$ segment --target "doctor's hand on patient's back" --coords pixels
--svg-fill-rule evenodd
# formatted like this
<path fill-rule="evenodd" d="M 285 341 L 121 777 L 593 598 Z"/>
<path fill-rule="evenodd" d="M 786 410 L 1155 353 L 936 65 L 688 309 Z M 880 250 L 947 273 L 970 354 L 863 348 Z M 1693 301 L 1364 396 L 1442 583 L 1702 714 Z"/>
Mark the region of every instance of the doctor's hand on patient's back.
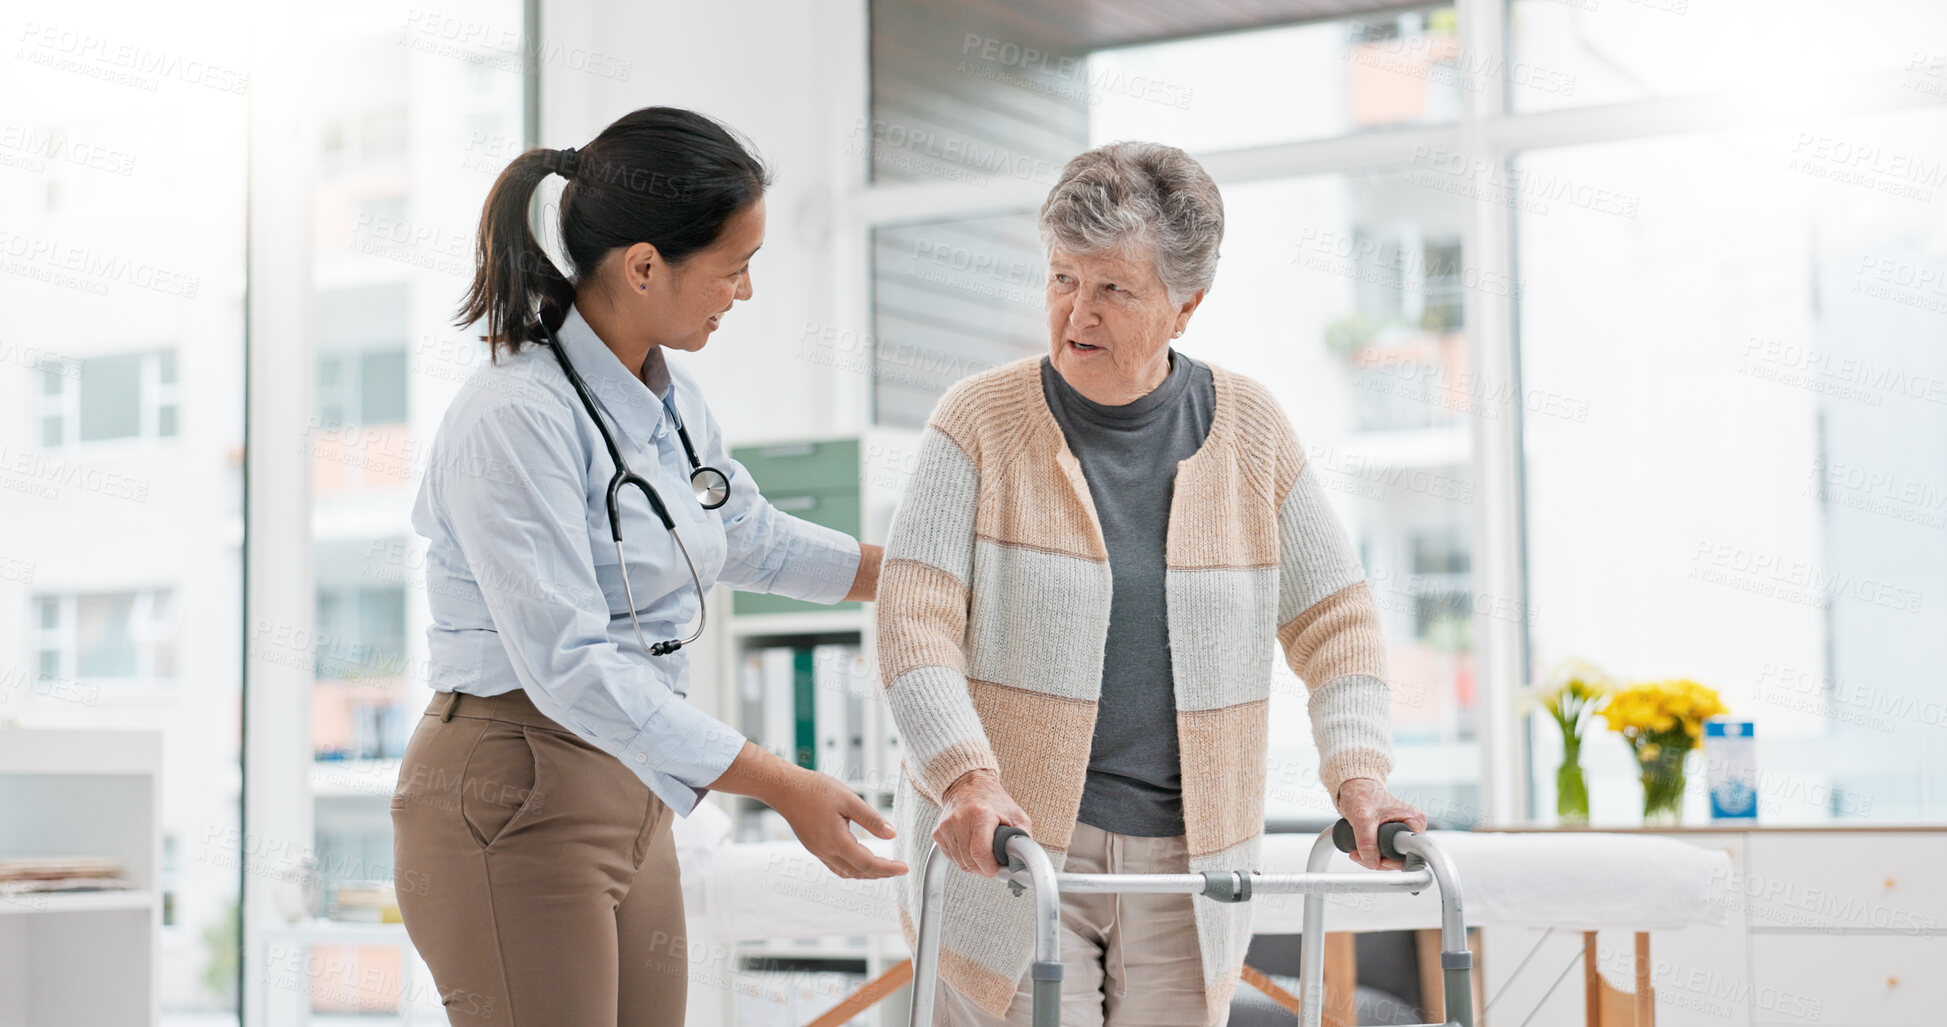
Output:
<path fill-rule="evenodd" d="M 1003 787 L 994 771 L 982 767 L 961 774 L 943 792 L 944 805 L 933 838 L 952 863 L 966 871 L 994 878 L 1002 869 L 993 856 L 993 839 L 999 826 L 1005 824 L 1019 827 L 1032 833 L 1029 818 Z"/>
<path fill-rule="evenodd" d="M 896 834 L 892 824 L 871 805 L 834 777 L 798 766 L 748 741 L 725 773 L 710 785 L 713 789 L 756 797 L 782 814 L 801 843 L 829 869 L 840 878 L 871 879 L 903 875 L 909 869 L 903 862 L 877 856 L 861 844 L 849 828 L 855 822 L 878 837 L 889 839 Z"/>
<path fill-rule="evenodd" d="M 1426 819 L 1423 812 L 1388 792 L 1383 783 L 1373 778 L 1357 777 L 1346 779 L 1340 784 L 1336 798 L 1336 806 L 1340 814 L 1352 826 L 1358 849 L 1350 858 L 1367 869 L 1402 870 L 1400 861 L 1380 858 L 1377 846 L 1377 834 L 1380 823 L 1403 820 L 1415 833 L 1426 831 Z"/>

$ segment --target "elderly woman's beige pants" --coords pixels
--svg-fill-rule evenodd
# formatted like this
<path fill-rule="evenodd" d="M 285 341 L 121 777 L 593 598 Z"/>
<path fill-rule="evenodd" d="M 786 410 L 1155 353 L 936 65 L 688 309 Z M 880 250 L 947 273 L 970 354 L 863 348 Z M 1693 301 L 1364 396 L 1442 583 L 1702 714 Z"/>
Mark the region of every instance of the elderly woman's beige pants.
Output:
<path fill-rule="evenodd" d="M 672 833 L 673 812 L 622 762 L 543 715 L 519 689 L 496 697 L 438 693 L 407 744 L 391 809 L 395 833 L 395 885 L 408 936 L 430 969 L 450 1023 L 505 1027 L 683 1027 L 689 974 L 681 884 Z"/>
<path fill-rule="evenodd" d="M 1063 1027 L 1194 1027 L 1205 1023 L 1206 1004 L 1190 894 L 1081 894 L 1062 896 Z M 1186 837 L 1145 837 L 1117 834 L 1077 821 L 1063 870 L 1078 873 L 1183 873 L 1188 871 Z M 996 1019 L 942 981 L 935 1002 L 937 1023 L 950 1027 L 991 1027 L 1032 1024 L 1031 981 L 1025 974 L 1004 1019 Z M 1227 1012 L 1214 1027 L 1228 1023 Z"/>

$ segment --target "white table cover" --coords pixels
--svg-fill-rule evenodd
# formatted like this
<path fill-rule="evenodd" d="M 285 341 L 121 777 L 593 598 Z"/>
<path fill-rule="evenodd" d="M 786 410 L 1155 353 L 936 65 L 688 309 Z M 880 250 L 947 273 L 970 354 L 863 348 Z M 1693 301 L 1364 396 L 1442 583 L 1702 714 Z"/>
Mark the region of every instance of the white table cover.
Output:
<path fill-rule="evenodd" d="M 1579 930 L 1610 929 L 1641 930 L 1723 923 L 1730 891 L 1730 861 L 1726 853 L 1654 836 L 1589 832 L 1551 834 L 1435 831 L 1432 835 L 1451 857 L 1460 879 L 1466 923 L 1470 926 L 1513 925 Z M 711 936 L 723 940 L 788 939 L 898 931 L 893 880 L 846 880 L 832 874 L 796 841 L 713 845 L 693 837 L 687 845 L 679 840 L 688 916 Z M 1420 894 L 1356 893 L 1329 896 L 1326 925 L 1334 931 L 1375 931 L 1438 927 L 1440 905 L 1432 887 Z M 1260 894 L 1253 899 L 1255 932 L 1265 934 L 1300 933 L 1302 896 Z M 1261 869 L 1269 873 L 1301 872 L 1314 835 L 1265 835 Z M 1365 872 L 1336 852 L 1329 870 Z M 866 846 L 881 855 L 889 854 L 890 842 L 868 838 Z"/>

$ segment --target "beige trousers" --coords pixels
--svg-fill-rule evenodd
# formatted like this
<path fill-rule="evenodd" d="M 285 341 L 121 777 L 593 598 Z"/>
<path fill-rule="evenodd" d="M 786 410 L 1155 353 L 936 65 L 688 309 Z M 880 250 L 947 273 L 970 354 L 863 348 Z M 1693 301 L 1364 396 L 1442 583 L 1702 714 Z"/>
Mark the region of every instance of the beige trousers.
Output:
<path fill-rule="evenodd" d="M 1190 894 L 1081 894 L 1062 896 L 1060 949 L 1064 973 L 1061 1023 L 1066 1027 L 1189 1027 L 1205 1023 L 1205 997 Z M 1077 821 L 1063 871 L 1079 873 L 1186 873 L 1188 869 L 1186 837 L 1137 837 L 1106 831 Z M 996 1019 L 942 981 L 935 1002 L 936 1020 L 952 1027 L 991 1027 L 1032 1024 L 1031 977 L 1024 975 L 1004 1019 Z M 1228 1023 L 1227 1011 L 1214 1027 Z"/>
<path fill-rule="evenodd" d="M 438 693 L 408 743 L 390 810 L 395 832 L 395 883 L 406 932 L 430 969 L 450 1023 L 504 1027 L 683 1027 L 689 970 L 680 879 L 671 830 L 673 812 L 623 763 L 547 718 L 518 690 L 497 697 Z"/>

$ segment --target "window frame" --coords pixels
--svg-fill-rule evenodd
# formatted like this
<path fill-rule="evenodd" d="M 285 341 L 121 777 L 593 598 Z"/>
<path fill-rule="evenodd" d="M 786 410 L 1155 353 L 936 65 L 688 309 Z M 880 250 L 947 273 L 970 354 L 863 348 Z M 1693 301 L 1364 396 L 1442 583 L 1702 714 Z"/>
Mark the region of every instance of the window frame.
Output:
<path fill-rule="evenodd" d="M 127 446 L 156 446 L 173 443 L 182 437 L 180 356 L 176 347 L 116 349 L 74 359 L 71 366 L 38 368 L 41 379 L 36 391 L 33 437 L 39 439 L 42 449 L 67 452 Z M 84 440 L 80 438 L 82 394 L 87 362 L 112 357 L 140 357 L 137 388 L 138 426 L 135 434 Z M 46 430 L 51 419 L 59 423 L 59 438 L 50 440 Z M 170 431 L 162 432 L 164 410 L 171 414 Z M 51 393 L 47 389 L 48 383 L 57 383 L 59 388 Z M 165 382 L 163 372 L 165 363 L 171 372 Z"/>
<path fill-rule="evenodd" d="M 103 591 L 67 590 L 34 592 L 30 601 L 34 611 L 32 631 L 37 680 L 46 684 L 50 679 L 41 675 L 42 662 L 49 651 L 57 654 L 58 672 L 51 680 L 55 685 L 94 688 L 109 687 L 121 690 L 173 687 L 179 676 L 180 662 L 173 652 L 170 657 L 171 672 L 164 674 L 157 671 L 159 647 L 176 643 L 171 629 L 163 622 L 178 599 L 172 586 L 158 585 Z M 131 599 L 127 642 L 136 652 L 136 671 L 129 675 L 81 675 L 80 662 L 79 616 L 82 599 L 113 599 L 125 596 Z M 56 624 L 47 626 L 44 613 L 50 602 L 56 611 Z"/>

